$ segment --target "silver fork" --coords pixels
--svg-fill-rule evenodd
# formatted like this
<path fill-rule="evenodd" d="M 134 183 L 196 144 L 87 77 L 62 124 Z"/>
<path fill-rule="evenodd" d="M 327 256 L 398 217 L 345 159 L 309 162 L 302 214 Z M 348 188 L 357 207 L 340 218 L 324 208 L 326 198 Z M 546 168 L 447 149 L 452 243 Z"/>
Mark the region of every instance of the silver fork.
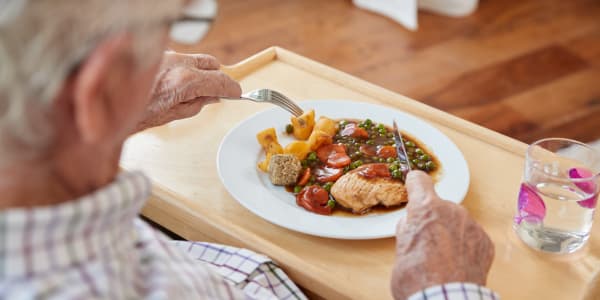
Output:
<path fill-rule="evenodd" d="M 239 98 L 222 98 L 220 99 L 235 100 L 247 100 L 255 102 L 264 102 L 274 104 L 283 108 L 289 112 L 297 117 L 303 114 L 303 111 L 297 104 L 287 97 L 279 92 L 269 89 L 258 89 L 244 94 Z"/>

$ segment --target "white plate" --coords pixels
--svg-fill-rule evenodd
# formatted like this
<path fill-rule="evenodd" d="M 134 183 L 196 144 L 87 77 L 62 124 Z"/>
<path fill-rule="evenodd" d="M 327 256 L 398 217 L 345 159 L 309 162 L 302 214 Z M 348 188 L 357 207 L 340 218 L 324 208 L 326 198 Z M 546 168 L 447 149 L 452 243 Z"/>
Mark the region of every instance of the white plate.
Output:
<path fill-rule="evenodd" d="M 267 174 L 257 170 L 257 163 L 264 159 L 264 154 L 255 137 L 258 132 L 270 127 L 276 127 L 280 143 L 284 146 L 294 140 L 283 133 L 290 117 L 289 113 L 280 108 L 275 107 L 256 114 L 241 122 L 227 134 L 221 143 L 217 157 L 217 166 L 220 178 L 228 192 L 247 209 L 268 221 L 283 227 L 308 234 L 325 237 L 344 239 L 373 239 L 393 236 L 398 219 L 405 214 L 404 208 L 388 213 L 352 217 L 334 216 L 324 216 L 309 212 L 296 205 L 294 195 L 288 192 L 282 187 L 271 185 Z M 456 203 L 461 203 L 469 187 L 469 173 L 467 164 L 461 152 L 452 141 L 438 130 L 424 121 L 414 116 L 388 107 L 358 102 L 322 100 L 324 101 L 303 101 L 300 106 L 305 109 L 315 109 L 316 119 L 321 116 L 338 119 L 343 118 L 364 119 L 369 118 L 375 122 L 391 125 L 393 118 L 397 121 L 401 131 L 415 137 L 440 160 L 441 168 L 435 188 L 441 197 Z"/>

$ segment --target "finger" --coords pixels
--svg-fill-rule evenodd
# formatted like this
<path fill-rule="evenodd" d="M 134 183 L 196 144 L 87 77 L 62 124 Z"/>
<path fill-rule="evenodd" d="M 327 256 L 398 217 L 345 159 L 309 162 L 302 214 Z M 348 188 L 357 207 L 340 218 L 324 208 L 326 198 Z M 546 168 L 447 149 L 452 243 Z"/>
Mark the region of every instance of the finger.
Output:
<path fill-rule="evenodd" d="M 194 70 L 188 70 L 189 74 L 186 76 L 186 84 L 182 86 L 178 92 L 184 97 L 183 101 L 200 97 L 222 97 L 235 98 L 241 96 L 241 88 L 238 82 L 235 81 L 225 74 L 220 71 Z"/>
<path fill-rule="evenodd" d="M 182 103 L 178 105 L 174 108 L 172 112 L 173 114 L 172 118 L 175 120 L 179 119 L 183 119 L 192 117 L 198 114 L 207 103 L 203 101 L 192 101 L 190 102 Z"/>
<path fill-rule="evenodd" d="M 399 219 L 396 226 L 396 236 L 402 235 L 405 229 L 406 223 L 406 215 L 401 215 Z"/>
<path fill-rule="evenodd" d="M 186 54 L 168 51 L 163 56 L 162 68 L 173 68 L 179 66 L 188 66 L 199 69 L 208 70 L 217 70 L 220 68 L 220 64 L 218 60 L 214 57 L 209 55 L 203 54 Z"/>
<path fill-rule="evenodd" d="M 220 98 L 218 97 L 199 97 L 183 103 L 181 104 L 187 104 L 196 102 L 200 102 L 204 105 L 206 105 L 216 103 L 220 101 Z"/>
<path fill-rule="evenodd" d="M 428 205 L 437 197 L 431 177 L 425 173 L 421 171 L 412 171 L 408 173 L 406 181 L 406 185 L 408 196 L 407 213 L 411 214 L 412 211 Z"/>

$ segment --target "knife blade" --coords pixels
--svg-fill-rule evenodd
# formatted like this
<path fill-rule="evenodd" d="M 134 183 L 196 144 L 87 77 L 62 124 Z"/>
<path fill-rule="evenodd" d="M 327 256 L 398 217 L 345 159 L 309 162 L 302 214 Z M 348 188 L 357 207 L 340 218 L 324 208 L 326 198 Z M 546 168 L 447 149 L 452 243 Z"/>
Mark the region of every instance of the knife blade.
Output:
<path fill-rule="evenodd" d="M 405 147 L 402 137 L 398 129 L 398 127 L 395 120 L 393 120 L 393 131 L 394 139 L 396 147 L 397 154 L 399 161 L 404 161 L 406 166 L 407 171 L 412 171 L 412 169 L 408 160 L 408 156 Z"/>

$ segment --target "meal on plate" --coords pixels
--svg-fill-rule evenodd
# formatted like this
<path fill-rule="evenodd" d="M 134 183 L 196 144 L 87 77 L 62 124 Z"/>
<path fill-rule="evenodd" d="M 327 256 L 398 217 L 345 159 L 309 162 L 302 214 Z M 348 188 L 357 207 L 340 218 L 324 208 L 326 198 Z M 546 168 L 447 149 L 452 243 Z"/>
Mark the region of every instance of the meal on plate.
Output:
<path fill-rule="evenodd" d="M 316 123 L 314 110 L 310 110 L 299 117 L 291 117 L 291 123 L 286 126 L 285 133 L 294 136 L 295 140 L 283 147 L 279 143 L 275 128 L 269 128 L 257 133 L 257 140 L 264 150 L 266 155 L 265 159 L 257 164 L 261 171 L 268 173 L 270 181 L 275 185 L 285 186 L 291 192 L 295 194 L 297 204 L 309 211 L 320 214 L 329 215 L 336 211 L 344 211 L 359 215 L 364 214 L 376 208 L 399 208 L 408 200 L 404 182 L 404 174 L 402 166 L 405 162 L 398 159 L 392 129 L 381 123 L 376 123 L 369 119 L 362 120 L 346 119 L 335 120 L 321 116 Z M 432 173 L 440 167 L 435 157 L 413 138 L 403 134 L 405 147 L 412 168 Z"/>

